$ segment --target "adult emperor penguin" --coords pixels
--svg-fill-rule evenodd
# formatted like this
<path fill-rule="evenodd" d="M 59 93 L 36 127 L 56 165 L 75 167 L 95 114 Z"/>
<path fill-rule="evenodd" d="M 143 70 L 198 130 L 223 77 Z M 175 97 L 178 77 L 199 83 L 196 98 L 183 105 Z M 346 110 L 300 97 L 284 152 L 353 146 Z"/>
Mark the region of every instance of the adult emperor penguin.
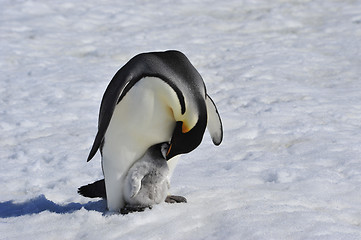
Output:
<path fill-rule="evenodd" d="M 166 157 L 169 168 L 169 175 L 171 175 L 177 162 L 177 155 L 187 153 L 193 150 L 201 143 L 206 126 L 215 145 L 220 145 L 223 135 L 221 120 L 215 105 L 211 98 L 207 95 L 205 85 L 201 76 L 184 54 L 178 51 L 167 51 L 165 52 L 157 52 L 143 53 L 134 57 L 117 72 L 109 84 L 103 96 L 100 108 L 98 130 L 88 158 L 90 162 L 99 148 L 102 158 L 102 166 L 105 182 L 107 205 L 109 211 L 119 211 L 126 203 L 123 194 L 124 183 L 128 170 L 138 159 L 142 157 L 150 146 L 165 142 L 169 142 L 169 148 Z"/>

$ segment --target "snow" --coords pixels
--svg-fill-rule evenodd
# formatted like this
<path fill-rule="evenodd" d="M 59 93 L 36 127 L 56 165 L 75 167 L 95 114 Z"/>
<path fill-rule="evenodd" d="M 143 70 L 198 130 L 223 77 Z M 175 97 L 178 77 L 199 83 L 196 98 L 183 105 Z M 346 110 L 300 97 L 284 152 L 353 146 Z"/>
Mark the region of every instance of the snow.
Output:
<path fill-rule="evenodd" d="M 268 239 L 361 239 L 361 76 L 361 1 L 284 0 L 266 1 L 237 0 L 223 1 L 130 1 L 73 1 L 1 0 L 0 17 L 0 190 L 0 239 Z M 98 199 L 87 199 L 76 194 L 77 187 L 102 178 L 99 155 L 87 164 L 86 159 L 96 132 L 98 110 L 103 92 L 115 72 L 132 57 L 140 52 L 177 49 L 185 53 L 204 78 L 208 92 L 215 102 L 223 120 L 224 140 L 218 148 L 213 145 L 208 132 L 199 148 L 181 158 L 172 179 L 171 192 L 187 197 L 188 204 L 161 204 L 145 212 L 126 215 L 110 215 L 105 212 L 105 202 Z"/>

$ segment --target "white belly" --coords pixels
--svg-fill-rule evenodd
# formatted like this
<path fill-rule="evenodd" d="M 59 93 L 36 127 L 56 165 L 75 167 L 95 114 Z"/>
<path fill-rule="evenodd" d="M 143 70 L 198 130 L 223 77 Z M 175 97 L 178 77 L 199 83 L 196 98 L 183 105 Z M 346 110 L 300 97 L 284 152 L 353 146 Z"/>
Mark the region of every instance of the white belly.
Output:
<path fill-rule="evenodd" d="M 116 107 L 109 125 L 104 137 L 104 145 L 102 151 L 102 161 L 106 187 L 107 197 L 107 203 L 109 211 L 117 211 L 124 206 L 123 189 L 124 179 L 128 170 L 144 153 L 150 146 L 158 143 L 170 141 L 175 124 L 174 114 L 180 113 L 180 105 L 176 94 L 168 85 L 158 78 L 148 77 L 137 82 Z M 170 160 L 170 173 L 173 170 L 175 161 Z"/>

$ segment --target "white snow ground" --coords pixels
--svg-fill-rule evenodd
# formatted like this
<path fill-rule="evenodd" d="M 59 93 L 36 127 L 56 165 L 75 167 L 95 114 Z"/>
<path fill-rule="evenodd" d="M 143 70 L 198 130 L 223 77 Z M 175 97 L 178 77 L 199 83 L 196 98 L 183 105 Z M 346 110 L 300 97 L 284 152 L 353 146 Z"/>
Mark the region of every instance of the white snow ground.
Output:
<path fill-rule="evenodd" d="M 0 239 L 246 239 L 361 239 L 361 2 L 349 0 L 323 0 L 201 1 L 83 1 L 57 0 L 52 1 L 0 0 Z M 203 76 L 210 94 L 216 102 L 224 124 L 224 141 L 220 147 L 214 147 L 207 132 L 201 146 L 193 152 L 182 157 L 172 180 L 171 193 L 187 196 L 189 203 L 175 205 L 161 204 L 145 212 L 126 215 L 104 215 L 105 201 L 87 199 L 77 195 L 76 188 L 102 177 L 99 156 L 86 164 L 86 159 L 96 132 L 99 104 L 105 88 L 116 71 L 134 55 L 143 51 L 177 49 L 185 53 Z"/>

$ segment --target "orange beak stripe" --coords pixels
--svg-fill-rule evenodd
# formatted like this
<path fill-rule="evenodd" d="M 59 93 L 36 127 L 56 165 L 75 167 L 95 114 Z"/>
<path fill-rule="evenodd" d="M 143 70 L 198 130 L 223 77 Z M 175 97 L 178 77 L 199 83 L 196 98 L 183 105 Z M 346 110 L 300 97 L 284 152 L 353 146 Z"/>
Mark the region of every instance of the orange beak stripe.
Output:
<path fill-rule="evenodd" d="M 169 147 L 169 148 L 167 152 L 166 156 L 168 156 L 172 147 L 172 143 Z"/>

